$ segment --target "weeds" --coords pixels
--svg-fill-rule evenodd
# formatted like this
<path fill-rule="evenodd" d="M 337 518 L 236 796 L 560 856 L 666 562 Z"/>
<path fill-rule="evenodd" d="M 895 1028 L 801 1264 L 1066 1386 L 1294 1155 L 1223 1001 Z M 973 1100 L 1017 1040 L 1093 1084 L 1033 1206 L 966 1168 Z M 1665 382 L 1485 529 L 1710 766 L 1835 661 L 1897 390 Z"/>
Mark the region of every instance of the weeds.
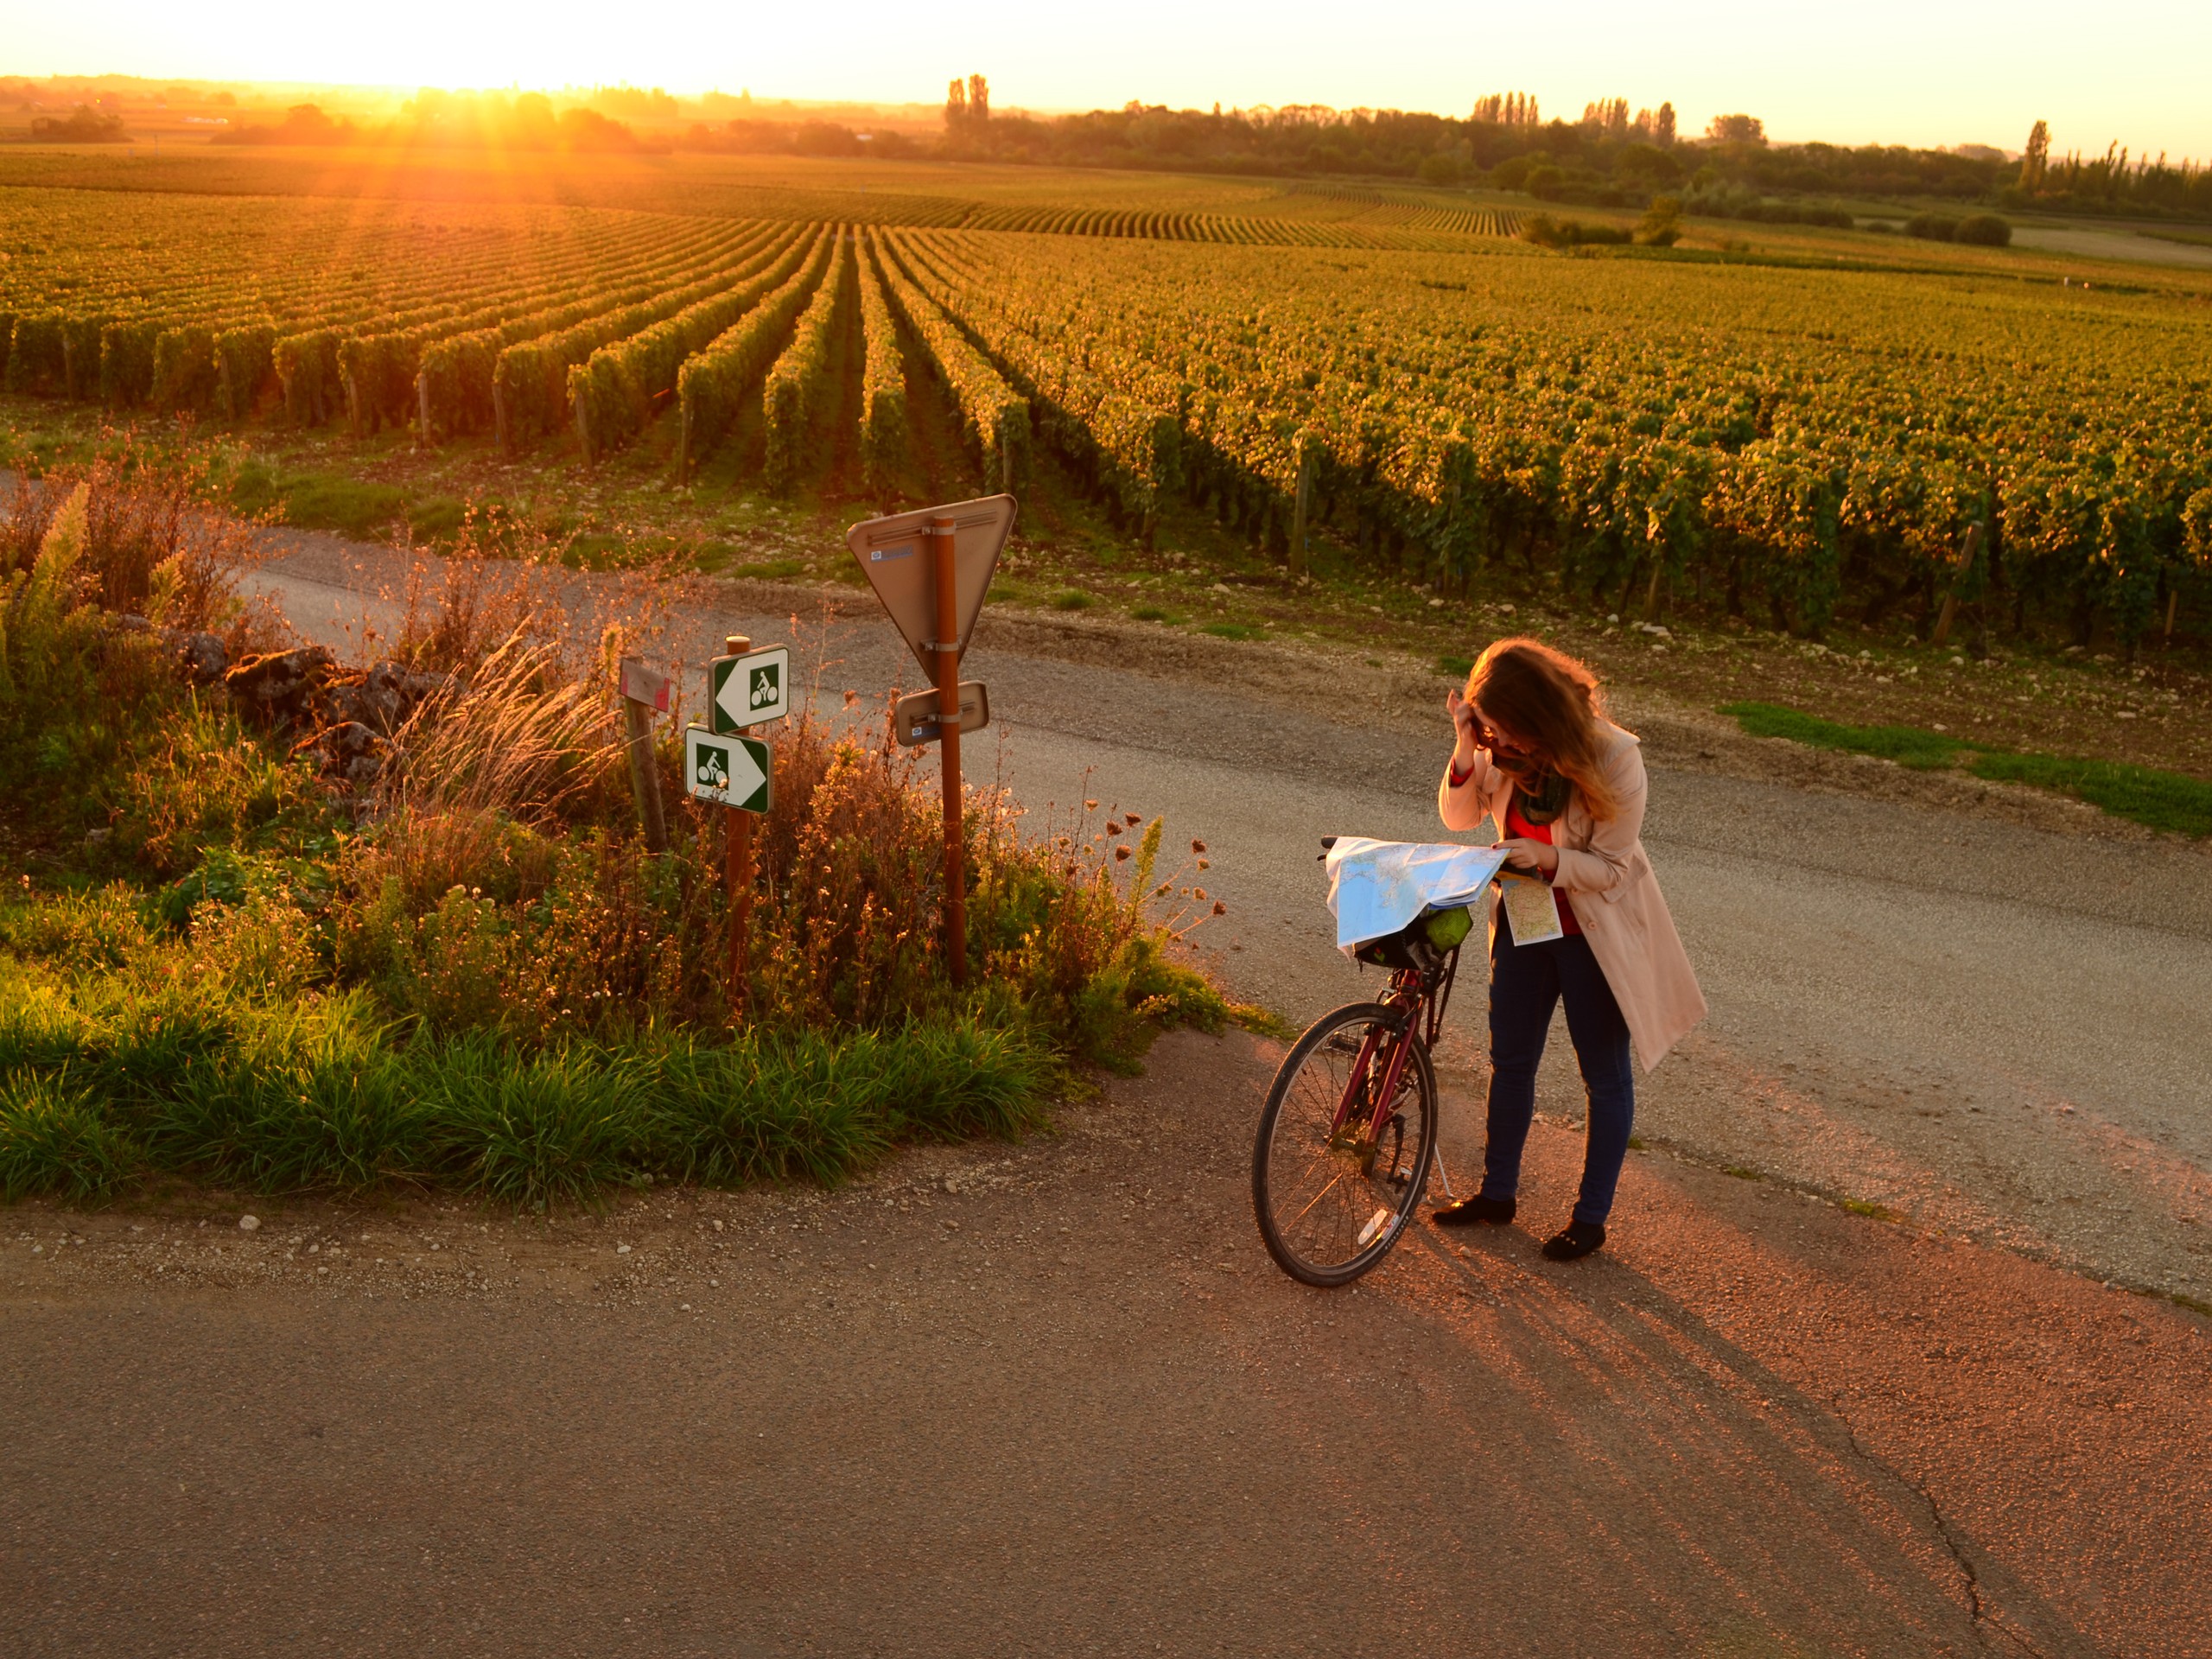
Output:
<path fill-rule="evenodd" d="M 156 591 L 170 559 L 116 553 L 94 524 L 172 523 L 108 501 L 127 481 L 97 475 L 51 507 L 28 555 L 11 543 L 9 664 L 99 693 L 0 710 L 1 824 L 15 844 L 42 844 L 41 877 L 0 906 L 0 1186 L 92 1201 L 159 1171 L 262 1192 L 433 1184 L 542 1206 L 645 1179 L 836 1179 L 907 1138 L 1015 1134 L 1036 1124 L 1071 1060 L 1130 1069 L 1160 1023 L 1219 1024 L 1228 1009 L 1210 983 L 1172 958 L 1173 939 L 1218 908 L 1189 868 L 1162 877 L 1163 824 L 1096 806 L 1033 836 L 1004 795 L 971 792 L 966 817 L 970 988 L 956 990 L 941 952 L 940 828 L 934 787 L 881 723 L 846 728 L 803 713 L 777 728 L 778 810 L 761 823 L 742 1021 L 725 973 L 724 812 L 697 808 L 681 788 L 681 730 L 664 726 L 655 757 L 671 815 L 670 850 L 651 855 L 637 836 L 607 682 L 612 660 L 658 626 L 649 606 L 601 633 L 562 600 L 556 550 L 507 522 L 469 514 L 442 571 L 418 562 L 390 650 L 410 672 L 432 676 L 365 782 L 326 783 L 302 734 L 179 677 L 152 629 L 118 628 L 105 594 Z M 218 543 L 201 569 L 170 582 L 179 617 L 249 630 Z"/>

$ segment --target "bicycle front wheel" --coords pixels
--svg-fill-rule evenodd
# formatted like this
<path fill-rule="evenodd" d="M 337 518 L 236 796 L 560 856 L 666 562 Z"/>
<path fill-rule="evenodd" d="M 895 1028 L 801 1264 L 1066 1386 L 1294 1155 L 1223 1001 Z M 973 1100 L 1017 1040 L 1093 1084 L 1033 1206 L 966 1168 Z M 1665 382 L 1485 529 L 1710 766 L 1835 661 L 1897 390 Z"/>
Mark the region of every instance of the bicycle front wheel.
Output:
<path fill-rule="evenodd" d="M 1252 1187 L 1255 1217 L 1268 1254 L 1293 1278 L 1323 1288 L 1347 1284 L 1370 1268 L 1391 1249 L 1422 1200 L 1437 1138 L 1437 1086 L 1427 1049 L 1395 1011 L 1378 1002 L 1344 1006 L 1315 1022 L 1294 1046 L 1280 1067 L 1261 1117 L 1254 1157 Z M 1388 1100 L 1382 1097 L 1394 1051 L 1402 1043 L 1407 1051 Z"/>

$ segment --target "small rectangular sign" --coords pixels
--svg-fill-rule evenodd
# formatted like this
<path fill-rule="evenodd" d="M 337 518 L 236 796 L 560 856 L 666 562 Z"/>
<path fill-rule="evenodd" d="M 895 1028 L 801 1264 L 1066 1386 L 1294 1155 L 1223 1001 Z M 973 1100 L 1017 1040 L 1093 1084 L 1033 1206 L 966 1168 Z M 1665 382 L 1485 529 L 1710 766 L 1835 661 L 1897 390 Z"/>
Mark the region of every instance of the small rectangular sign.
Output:
<path fill-rule="evenodd" d="M 920 746 L 938 741 L 941 735 L 938 720 L 938 692 L 933 688 L 901 696 L 894 706 L 894 732 L 898 741 L 906 746 Z M 962 682 L 959 687 L 962 734 L 982 728 L 990 723 L 987 687 L 981 682 Z"/>
<path fill-rule="evenodd" d="M 740 735 L 718 734 L 693 726 L 685 732 L 685 776 L 688 792 L 703 801 L 760 814 L 770 812 L 772 804 L 772 750 L 766 742 Z"/>
<path fill-rule="evenodd" d="M 672 684 L 668 677 L 651 669 L 637 658 L 623 658 L 620 664 L 620 694 L 626 699 L 643 704 L 664 714 L 671 711 L 672 702 Z"/>
<path fill-rule="evenodd" d="M 709 725 L 714 733 L 727 734 L 786 715 L 791 705 L 790 653 L 787 647 L 776 646 L 740 656 L 714 658 L 709 665 Z"/>

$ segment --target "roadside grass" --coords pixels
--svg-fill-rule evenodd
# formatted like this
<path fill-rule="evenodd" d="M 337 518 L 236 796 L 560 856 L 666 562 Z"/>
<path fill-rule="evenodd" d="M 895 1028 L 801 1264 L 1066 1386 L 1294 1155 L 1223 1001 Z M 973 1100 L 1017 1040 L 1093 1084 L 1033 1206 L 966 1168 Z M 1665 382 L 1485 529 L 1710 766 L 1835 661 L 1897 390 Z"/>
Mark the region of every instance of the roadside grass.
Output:
<path fill-rule="evenodd" d="M 1020 1133 L 1041 1124 L 1080 1065 L 1133 1071 L 1158 1029 L 1245 1017 L 1170 947 L 1219 906 L 1163 853 L 1163 821 L 1084 809 L 1024 830 L 1009 799 L 979 790 L 968 803 L 968 987 L 945 971 L 935 883 L 943 831 L 934 782 L 884 732 L 846 732 L 801 715 L 777 727 L 777 808 L 757 826 L 759 883 L 744 954 L 745 1014 L 731 1015 L 722 813 L 697 809 L 683 790 L 680 715 L 658 731 L 652 762 L 671 808 L 669 850 L 648 854 L 636 830 L 626 762 L 601 675 L 629 636 L 578 638 L 558 597 L 486 599 L 465 549 L 387 643 L 396 666 L 436 686 L 390 731 L 378 771 L 341 785 L 321 772 L 308 713 L 270 714 L 183 679 L 156 630 L 117 620 L 126 607 L 171 628 L 224 632 L 232 654 L 274 643 L 234 591 L 240 544 L 214 539 L 194 515 L 118 512 L 134 486 L 99 473 L 22 507 L 0 536 L 0 588 L 16 594 L 0 658 L 0 849 L 35 850 L 0 896 L 0 1194 L 100 1202 L 159 1174 L 264 1192 L 431 1185 L 541 1206 L 648 1181 L 836 1180 L 905 1140 Z"/>
<path fill-rule="evenodd" d="M 1840 1206 L 1850 1213 L 1868 1218 L 1888 1223 L 1897 1222 L 1901 1218 L 1895 1211 L 1879 1203 L 1860 1199 L 1846 1198 L 1840 1200 Z"/>
<path fill-rule="evenodd" d="M 1045 1033 L 969 1010 L 920 1019 L 884 1031 L 749 1030 L 715 1042 L 696 1032 L 652 1032 L 618 1043 L 581 1039 L 543 1048 L 480 1029 L 443 1038 L 393 1023 L 359 989 L 264 1001 L 240 986 L 212 994 L 181 976 L 149 982 L 61 976 L 21 962 L 0 993 L 0 1195 L 54 1194 L 81 1204 L 103 1201 L 156 1173 L 184 1173 L 223 1188 L 265 1193 L 440 1186 L 538 1210 L 658 1180 L 729 1187 L 761 1180 L 839 1181 L 907 1140 L 1019 1135 L 1045 1122 L 1064 1061 Z"/>
<path fill-rule="evenodd" d="M 1216 622 L 1205 625 L 1200 631 L 1209 635 L 1234 641 L 1247 641 L 1266 639 L 1265 628 L 1230 622 Z"/>
<path fill-rule="evenodd" d="M 1055 594 L 1050 602 L 1052 608 L 1062 611 L 1076 611 L 1088 608 L 1095 602 L 1090 594 L 1077 589 L 1065 589 Z"/>
<path fill-rule="evenodd" d="M 2127 763 L 2070 758 L 2008 747 L 1904 725 L 1846 725 L 1764 702 L 1734 702 L 1720 708 L 1750 735 L 1784 738 L 1818 748 L 1874 755 L 1916 770 L 1961 769 L 1986 780 L 2024 783 L 2083 800 L 2107 812 L 2160 830 L 2196 837 L 2212 836 L 2212 783 L 2178 773 Z"/>

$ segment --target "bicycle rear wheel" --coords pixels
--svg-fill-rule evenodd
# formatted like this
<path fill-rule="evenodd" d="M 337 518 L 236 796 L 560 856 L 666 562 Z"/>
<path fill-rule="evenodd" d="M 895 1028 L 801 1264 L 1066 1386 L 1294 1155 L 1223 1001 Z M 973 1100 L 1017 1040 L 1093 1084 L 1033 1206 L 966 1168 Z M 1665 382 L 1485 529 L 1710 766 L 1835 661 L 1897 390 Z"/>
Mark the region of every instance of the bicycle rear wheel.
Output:
<path fill-rule="evenodd" d="M 1261 1117 L 1254 1155 L 1252 1186 L 1255 1218 L 1268 1253 L 1284 1271 L 1304 1283 L 1325 1287 L 1345 1285 L 1370 1268 L 1394 1246 L 1421 1201 L 1437 1142 L 1437 1087 L 1427 1049 L 1409 1029 L 1401 1039 L 1397 1012 L 1378 1002 L 1343 1007 L 1316 1021 L 1294 1046 L 1280 1067 Z M 1393 1047 L 1402 1039 L 1408 1050 L 1392 1098 L 1379 1100 Z M 1349 1094 L 1352 1107 L 1340 1127 L 1336 1119 Z"/>

